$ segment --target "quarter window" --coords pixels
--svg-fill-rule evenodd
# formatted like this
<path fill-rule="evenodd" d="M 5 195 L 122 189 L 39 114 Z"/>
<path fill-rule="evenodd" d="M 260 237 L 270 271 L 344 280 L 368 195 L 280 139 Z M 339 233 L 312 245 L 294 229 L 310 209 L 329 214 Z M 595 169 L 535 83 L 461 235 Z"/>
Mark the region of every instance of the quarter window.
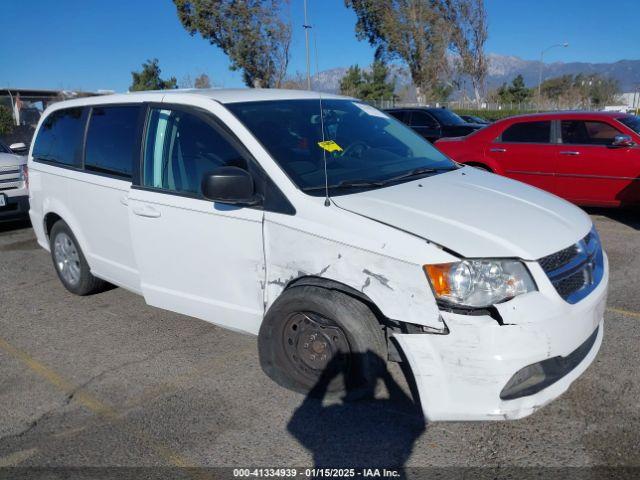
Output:
<path fill-rule="evenodd" d="M 551 131 L 551 121 L 538 121 L 536 122 L 522 122 L 514 124 L 509 127 L 502 133 L 501 140 L 505 142 L 528 143 L 550 143 Z"/>
<path fill-rule="evenodd" d="M 561 123 L 561 128 L 562 144 L 607 145 L 611 145 L 617 135 L 622 133 L 608 123 L 593 121 L 587 121 L 563 120 Z"/>
<path fill-rule="evenodd" d="M 222 166 L 235 166 L 246 169 L 247 165 L 244 158 L 213 124 L 202 116 L 178 110 L 153 108 L 150 112 L 145 142 L 143 185 L 149 187 L 197 196 L 201 195 L 201 183 L 204 175 Z"/>
<path fill-rule="evenodd" d="M 135 154 L 135 149 L 137 132 L 136 128 L 139 110 L 139 106 L 132 105 L 129 106 L 93 107 L 90 118 L 85 150 L 85 168 L 89 170 L 117 175 L 122 177 L 131 178 Z"/>
<path fill-rule="evenodd" d="M 33 157 L 38 160 L 77 167 L 81 165 L 81 149 L 84 126 L 83 107 L 58 110 L 50 114 L 41 126 L 34 144 Z"/>

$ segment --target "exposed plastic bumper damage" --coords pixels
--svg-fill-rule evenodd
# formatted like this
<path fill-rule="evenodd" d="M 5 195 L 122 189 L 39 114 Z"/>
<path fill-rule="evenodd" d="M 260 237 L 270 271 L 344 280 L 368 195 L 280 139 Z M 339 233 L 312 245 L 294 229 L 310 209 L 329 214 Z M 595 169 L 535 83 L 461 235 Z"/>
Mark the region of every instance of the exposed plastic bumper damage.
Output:
<path fill-rule="evenodd" d="M 442 312 L 444 319 L 450 330 L 449 335 L 409 334 L 394 334 L 413 372 L 425 418 L 429 421 L 461 421 L 517 419 L 526 417 L 564 393 L 574 381 L 585 371 L 595 358 L 602 342 L 604 328 L 603 317 L 606 301 L 607 277 L 600 287 L 578 305 L 546 310 L 534 306 L 540 303 L 539 292 L 507 303 L 514 303 L 501 311 L 506 325 L 500 325 L 488 316 L 474 317 Z M 532 394 L 506 400 L 500 399 L 500 394 L 514 374 L 523 368 L 554 357 L 568 357 L 583 345 L 597 328 L 598 333 L 589 350 L 573 368 L 551 384 Z M 510 323 L 517 312 L 518 324 Z M 529 316 L 538 318 L 528 318 L 522 312 L 532 312 Z M 509 319 L 509 310 L 514 312 Z"/>

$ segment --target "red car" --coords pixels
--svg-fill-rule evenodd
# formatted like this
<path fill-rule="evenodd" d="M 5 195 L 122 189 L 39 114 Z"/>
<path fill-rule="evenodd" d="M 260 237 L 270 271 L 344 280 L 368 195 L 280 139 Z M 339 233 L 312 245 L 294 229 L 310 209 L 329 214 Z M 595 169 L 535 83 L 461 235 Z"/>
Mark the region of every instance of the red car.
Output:
<path fill-rule="evenodd" d="M 488 170 L 535 186 L 555 194 L 577 204 L 605 206 L 640 205 L 640 117 L 619 113 L 587 112 L 564 112 L 526 115 L 508 118 L 492 124 L 465 137 L 440 139 L 435 146 L 456 161 Z"/>

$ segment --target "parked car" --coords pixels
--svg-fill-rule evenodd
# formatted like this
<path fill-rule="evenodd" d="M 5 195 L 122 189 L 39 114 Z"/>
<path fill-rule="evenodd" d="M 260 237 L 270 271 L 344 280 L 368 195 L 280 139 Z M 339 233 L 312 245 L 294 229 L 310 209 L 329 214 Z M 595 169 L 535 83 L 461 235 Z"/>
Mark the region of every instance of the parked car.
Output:
<path fill-rule="evenodd" d="M 563 393 L 592 363 L 603 339 L 603 318 L 608 280 L 608 261 L 591 220 L 582 210 L 552 195 L 511 180 L 454 163 L 409 128 L 375 108 L 347 97 L 302 91 L 254 89 L 145 92 L 79 99 L 52 104 L 42 116 L 29 159 L 31 182 L 31 219 L 38 243 L 52 254 L 54 267 L 63 285 L 73 294 L 84 295 L 99 291 L 106 281 L 142 295 L 148 304 L 258 336 L 258 353 L 263 370 L 280 385 L 306 393 L 321 381 L 332 395 L 369 392 L 387 361 L 405 358 L 414 374 L 427 420 L 489 420 L 523 418 Z"/>
<path fill-rule="evenodd" d="M 613 206 L 640 204 L 640 118 L 625 114 L 594 112 L 561 112 L 518 116 L 499 121 L 468 137 L 455 139 L 443 139 L 437 143 L 437 147 L 456 161 L 488 170 L 541 188 L 580 205 Z"/>
<path fill-rule="evenodd" d="M 464 121 L 468 123 L 472 123 L 482 125 L 488 125 L 493 122 L 478 116 L 470 115 L 459 115 Z"/>
<path fill-rule="evenodd" d="M 29 209 L 27 157 L 17 153 L 26 153 L 26 146 L 21 143 L 16 143 L 8 147 L 0 141 L 0 222 L 27 218 Z"/>
<path fill-rule="evenodd" d="M 433 143 L 440 138 L 465 136 L 485 126 L 484 125 L 473 123 L 469 123 L 453 112 L 444 108 L 413 107 L 411 108 L 395 108 L 386 110 L 387 113 L 409 126 L 423 137 Z"/>

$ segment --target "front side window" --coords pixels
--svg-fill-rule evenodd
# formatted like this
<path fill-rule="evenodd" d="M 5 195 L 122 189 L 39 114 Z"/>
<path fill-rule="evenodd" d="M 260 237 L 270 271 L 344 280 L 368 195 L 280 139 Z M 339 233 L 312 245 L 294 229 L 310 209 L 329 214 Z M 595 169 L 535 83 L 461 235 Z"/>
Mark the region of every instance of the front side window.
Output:
<path fill-rule="evenodd" d="M 535 122 L 522 122 L 511 125 L 502 133 L 501 138 L 502 142 L 529 143 L 550 143 L 551 139 L 551 121 L 537 121 Z"/>
<path fill-rule="evenodd" d="M 12 153 L 10 149 L 1 141 L 0 142 L 0 153 Z"/>
<path fill-rule="evenodd" d="M 616 136 L 622 133 L 607 123 L 594 121 L 564 120 L 561 123 L 561 139 L 563 144 L 603 145 L 612 145 Z"/>
<path fill-rule="evenodd" d="M 84 126 L 83 107 L 58 110 L 50 114 L 42 125 L 36 138 L 33 150 L 33 157 L 39 160 L 77 167 L 81 165 L 81 155 L 82 141 L 84 134 Z"/>
<path fill-rule="evenodd" d="M 85 169 L 93 171 L 107 173 L 127 178 L 131 178 L 135 154 L 137 131 L 136 126 L 140 107 L 135 105 L 119 106 L 95 107 L 91 111 L 85 149 Z"/>
<path fill-rule="evenodd" d="M 407 181 L 419 175 L 435 174 L 456 168 L 455 164 L 420 136 L 392 117 L 368 105 L 356 101 L 331 99 L 322 100 L 322 117 L 319 100 L 304 99 L 234 103 L 225 105 L 256 137 L 280 166 L 300 189 L 312 195 L 322 195 L 325 184 L 325 157 L 327 178 L 332 194 L 348 193 L 350 189 L 378 188 L 397 181 Z"/>
<path fill-rule="evenodd" d="M 142 182 L 144 186 L 195 196 L 201 195 L 201 183 L 204 175 L 222 166 L 234 166 L 246 169 L 248 164 L 242 155 L 204 115 L 178 110 L 154 108 L 150 110 L 145 141 L 144 166 Z"/>
<path fill-rule="evenodd" d="M 438 124 L 434 118 L 430 115 L 427 112 L 417 111 L 412 111 L 411 116 L 411 126 L 420 127 L 438 128 Z"/>

